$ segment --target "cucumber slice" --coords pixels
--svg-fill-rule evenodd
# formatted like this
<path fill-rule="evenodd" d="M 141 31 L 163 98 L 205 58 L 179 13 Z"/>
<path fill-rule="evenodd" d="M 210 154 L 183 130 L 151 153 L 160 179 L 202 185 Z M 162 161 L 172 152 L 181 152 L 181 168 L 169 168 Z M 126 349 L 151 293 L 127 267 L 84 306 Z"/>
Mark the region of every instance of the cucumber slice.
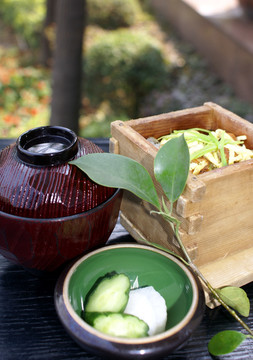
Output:
<path fill-rule="evenodd" d="M 149 326 L 142 320 L 135 316 L 127 314 L 121 313 L 85 313 L 85 318 L 84 320 L 96 329 L 106 334 L 117 337 L 130 338 L 137 338 L 149 336 L 148 335 Z"/>
<path fill-rule="evenodd" d="M 129 295 L 130 287 L 131 286 L 129 278 L 124 274 L 119 274 L 115 272 L 111 272 L 98 279 L 93 286 L 87 295 L 85 299 L 84 306 L 84 312 L 123 312 L 127 304 Z"/>

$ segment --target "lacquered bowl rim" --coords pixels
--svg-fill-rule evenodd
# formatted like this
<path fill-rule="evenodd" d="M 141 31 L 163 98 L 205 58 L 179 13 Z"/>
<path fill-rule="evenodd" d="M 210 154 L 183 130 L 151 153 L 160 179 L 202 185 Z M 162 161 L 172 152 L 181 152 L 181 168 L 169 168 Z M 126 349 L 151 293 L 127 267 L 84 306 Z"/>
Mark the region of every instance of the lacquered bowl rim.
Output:
<path fill-rule="evenodd" d="M 199 302 L 199 290 L 196 279 L 189 269 L 177 258 L 163 251 L 146 245 L 126 243 L 124 244 L 109 245 L 91 252 L 82 257 L 71 266 L 64 277 L 62 285 L 62 300 L 67 312 L 71 318 L 84 332 L 88 332 L 89 334 L 101 339 L 101 340 L 133 347 L 147 344 L 147 345 L 166 340 L 183 330 L 190 322 L 198 308 Z M 171 261 L 177 264 L 184 272 L 191 283 L 193 295 L 191 306 L 184 318 L 176 325 L 160 334 L 143 338 L 135 339 L 118 338 L 101 333 L 85 322 L 75 311 L 70 302 L 68 294 L 68 290 L 71 277 L 81 263 L 92 256 L 105 251 L 109 251 L 116 248 L 133 248 L 142 249 L 157 253 L 168 258 Z M 61 314 L 59 310 L 58 314 L 61 319 Z M 57 301 L 56 303 L 56 309 L 57 307 Z"/>
<path fill-rule="evenodd" d="M 37 222 L 42 223 L 64 221 L 70 221 L 80 217 L 89 215 L 100 210 L 101 208 L 106 207 L 108 203 L 109 203 L 120 193 L 121 189 L 119 188 L 115 188 L 115 192 L 103 202 L 89 210 L 71 215 L 66 216 L 62 217 L 48 218 L 38 218 L 34 217 L 34 218 L 19 216 L 2 211 L 0 211 L 0 218 L 3 216 L 11 219 L 16 220 L 27 222 L 32 222 L 36 223 Z"/>
<path fill-rule="evenodd" d="M 75 156 L 78 150 L 78 138 L 74 131 L 65 127 L 59 126 L 52 126 L 41 126 L 31 129 L 30 129 L 19 136 L 16 142 L 17 148 L 17 155 L 20 159 L 22 161 L 29 166 L 29 165 L 40 166 L 47 166 L 58 165 L 62 164 L 71 159 Z M 37 153 L 26 148 L 25 146 L 29 141 L 34 140 L 36 145 L 36 139 L 41 139 L 45 140 L 51 136 L 59 137 L 59 134 L 61 138 L 69 140 L 67 146 L 62 150 L 56 152 L 44 153 Z"/>

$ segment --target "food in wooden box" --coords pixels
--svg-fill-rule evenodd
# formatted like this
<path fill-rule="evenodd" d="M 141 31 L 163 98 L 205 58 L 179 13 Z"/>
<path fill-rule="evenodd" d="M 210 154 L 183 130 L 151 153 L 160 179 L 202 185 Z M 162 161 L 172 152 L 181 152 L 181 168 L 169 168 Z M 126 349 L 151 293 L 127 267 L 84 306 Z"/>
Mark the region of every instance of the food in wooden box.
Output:
<path fill-rule="evenodd" d="M 175 130 L 170 134 L 162 136 L 158 139 L 150 138 L 149 140 L 154 143 L 158 147 L 163 146 L 167 141 L 183 134 L 188 145 L 189 149 L 191 162 L 190 165 L 190 171 L 195 175 L 209 171 L 218 168 L 243 161 L 253 158 L 253 151 L 246 148 L 243 141 L 247 139 L 246 135 L 235 136 L 234 134 L 226 132 L 225 130 L 219 129 L 214 131 L 197 128 L 185 130 Z"/>

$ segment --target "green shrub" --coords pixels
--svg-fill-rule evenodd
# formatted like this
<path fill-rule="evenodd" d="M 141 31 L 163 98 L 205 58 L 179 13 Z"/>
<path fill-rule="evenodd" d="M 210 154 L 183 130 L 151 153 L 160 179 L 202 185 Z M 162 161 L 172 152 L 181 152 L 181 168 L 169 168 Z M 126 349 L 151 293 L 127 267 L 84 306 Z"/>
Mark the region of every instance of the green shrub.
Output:
<path fill-rule="evenodd" d="M 20 55 L 16 50 L 1 50 L 0 48 L 0 137 L 16 137 L 31 128 L 41 125 L 46 125 L 49 120 L 49 107 L 51 92 L 49 77 L 48 72 L 38 68 L 30 67 L 19 67 Z"/>
<path fill-rule="evenodd" d="M 110 137 L 111 133 L 110 126 L 112 121 L 119 120 L 125 121 L 129 119 L 126 114 L 115 114 L 108 104 L 104 101 L 96 111 L 87 115 L 86 113 L 82 114 L 80 118 L 80 136 L 85 137 Z"/>
<path fill-rule="evenodd" d="M 0 0 L 0 15 L 4 22 L 14 30 L 18 35 L 22 37 L 29 47 L 34 47 L 38 46 L 39 40 L 39 35 L 41 31 L 42 24 L 45 14 L 45 0 Z"/>
<path fill-rule="evenodd" d="M 108 101 L 113 109 L 117 109 L 127 113 L 130 116 L 136 116 L 140 102 L 151 90 L 161 87 L 166 79 L 168 65 L 164 56 L 159 42 L 154 38 L 141 31 L 122 30 L 119 30 L 102 34 L 94 41 L 86 51 L 85 64 L 85 78 L 84 82 L 85 86 L 85 93 L 94 108 L 104 101 Z"/>
<path fill-rule="evenodd" d="M 138 0 L 108 0 L 104 1 L 100 0 L 87 0 L 88 20 L 90 24 L 94 24 L 101 27 L 105 29 L 116 29 L 120 27 L 128 27 L 134 24 L 140 14 L 141 10 L 139 5 Z"/>

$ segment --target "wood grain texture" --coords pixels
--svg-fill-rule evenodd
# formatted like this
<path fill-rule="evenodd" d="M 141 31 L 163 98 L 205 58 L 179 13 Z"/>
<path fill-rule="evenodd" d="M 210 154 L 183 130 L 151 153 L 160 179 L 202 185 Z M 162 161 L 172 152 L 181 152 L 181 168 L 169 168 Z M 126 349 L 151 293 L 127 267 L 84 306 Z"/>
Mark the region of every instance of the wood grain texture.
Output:
<path fill-rule="evenodd" d="M 253 256 L 244 257 L 241 253 L 245 250 L 252 251 L 253 225 L 252 219 L 253 213 L 253 159 L 246 161 L 221 168 L 195 176 L 189 175 L 184 191 L 175 204 L 173 213 L 181 222 L 180 229 L 181 239 L 188 250 L 192 253 L 195 264 L 201 268 L 207 265 L 214 280 L 214 285 L 244 285 L 248 282 L 253 280 L 253 273 L 251 269 L 253 265 Z M 154 178 L 153 165 L 157 150 L 146 138 L 150 136 L 157 137 L 168 134 L 173 130 L 186 129 L 196 127 L 212 130 L 223 129 L 236 135 L 247 135 L 246 147 L 253 149 L 253 124 L 214 103 L 208 102 L 202 106 L 139 119 L 112 123 L 112 134 L 114 141 L 118 141 L 118 150 L 120 154 L 133 158 L 142 164 L 148 171 L 153 179 L 160 200 L 164 194 L 160 186 Z M 170 249 L 174 248 L 173 236 L 164 220 L 153 217 L 150 222 L 150 214 L 146 205 L 126 193 L 121 207 L 124 220 L 130 221 L 129 232 L 138 241 L 137 232 L 141 233 L 145 239 L 165 246 Z M 240 273 L 240 283 L 228 270 L 223 277 L 224 283 L 220 284 L 219 265 L 224 258 L 228 264 L 231 256 L 237 256 L 238 261 L 233 263 L 235 272 Z"/>

